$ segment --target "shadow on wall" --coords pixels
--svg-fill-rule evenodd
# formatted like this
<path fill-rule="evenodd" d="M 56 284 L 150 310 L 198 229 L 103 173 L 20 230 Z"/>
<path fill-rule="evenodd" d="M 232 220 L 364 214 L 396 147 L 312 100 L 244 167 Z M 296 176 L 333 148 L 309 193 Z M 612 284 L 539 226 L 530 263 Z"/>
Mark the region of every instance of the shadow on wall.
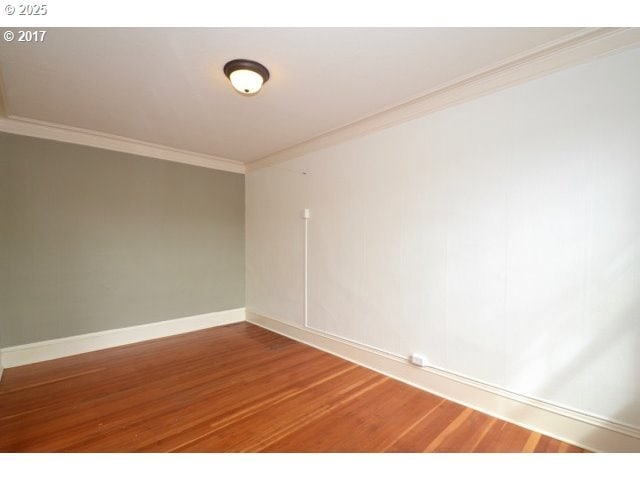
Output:
<path fill-rule="evenodd" d="M 640 292 L 630 292 L 631 294 L 623 308 L 618 310 L 616 319 L 611 321 L 599 329 L 596 334 L 591 336 L 591 341 L 580 348 L 561 369 L 555 371 L 551 379 L 538 388 L 535 396 L 542 399 L 552 398 L 558 394 L 564 386 L 578 375 L 586 375 L 586 369 L 592 368 L 606 355 L 615 355 L 614 349 L 619 348 L 634 352 L 634 361 L 618 364 L 618 369 L 626 369 L 626 372 L 611 372 L 611 379 L 608 384 L 592 380 L 587 387 L 590 395 L 600 395 L 604 393 L 610 398 L 616 396 L 621 399 L 636 399 L 619 406 L 613 406 L 608 418 L 601 417 L 609 423 L 620 425 L 622 430 L 631 430 L 640 431 L 640 377 L 637 373 L 637 369 L 640 364 L 640 324 L 637 317 L 640 305 Z M 583 445 L 597 445 L 600 428 L 593 427 L 593 434 L 573 440 Z M 506 413 L 513 418 L 526 418 L 527 409 L 513 409 Z M 627 376 L 625 381 L 615 381 L 615 374 Z M 604 298 L 613 292 L 604 291 L 598 297 Z M 615 288 L 616 282 L 612 281 L 610 290 Z M 600 373 L 606 368 L 600 365 Z"/>
<path fill-rule="evenodd" d="M 599 282 L 592 282 L 588 288 L 577 282 L 534 306 L 535 311 L 526 316 L 531 320 L 553 317 L 564 324 L 565 337 L 558 337 L 555 327 L 537 331 L 527 340 L 527 350 L 515 356 L 521 359 L 514 365 L 507 365 L 507 384 L 520 381 L 522 388 L 506 387 L 511 391 L 563 407 L 562 400 L 569 391 L 584 395 L 582 402 L 566 402 L 575 406 L 566 408 L 600 419 L 613 427 L 617 424 L 620 432 L 626 432 L 640 445 L 640 322 L 640 289 L 634 269 L 640 259 L 640 243 L 633 239 L 607 259 Z M 478 343 L 470 344 L 469 337 L 450 339 L 463 350 L 474 350 L 479 354 L 491 358 L 499 356 Z M 593 432 L 571 440 L 582 445 L 601 445 L 602 428 L 593 426 Z M 503 413 L 509 418 L 518 418 L 527 424 L 530 410 L 523 406 L 509 409 Z M 574 308 L 582 294 L 586 296 L 580 308 Z M 542 346 L 552 346 L 552 350 L 546 354 Z M 568 303 L 567 298 L 576 298 Z"/>
<path fill-rule="evenodd" d="M 628 388 L 629 392 L 625 397 L 634 399 L 618 409 L 609 416 L 613 419 L 621 419 L 624 423 L 622 427 L 630 426 L 634 428 L 636 434 L 631 437 L 636 439 L 636 444 L 640 443 L 638 433 L 640 433 L 640 375 L 636 372 L 640 362 L 640 319 L 634 317 L 638 312 L 638 304 L 640 300 L 640 293 L 635 299 L 636 304 L 630 307 L 630 315 L 626 316 L 602 331 L 602 336 L 596 341 L 588 352 L 584 352 L 572 363 L 571 368 L 580 368 L 580 364 L 587 356 L 592 357 L 601 354 L 599 347 L 601 347 L 603 352 L 614 347 L 615 343 L 623 339 L 629 339 L 636 342 L 633 359 L 627 366 L 629 372 L 626 385 L 618 385 L 618 388 Z M 579 440 L 583 445 L 592 445 L 597 442 L 598 432 L 594 428 L 592 433 Z M 602 385 L 594 384 L 592 388 L 599 389 Z M 640 452 L 640 447 L 634 448 L 633 452 Z"/>

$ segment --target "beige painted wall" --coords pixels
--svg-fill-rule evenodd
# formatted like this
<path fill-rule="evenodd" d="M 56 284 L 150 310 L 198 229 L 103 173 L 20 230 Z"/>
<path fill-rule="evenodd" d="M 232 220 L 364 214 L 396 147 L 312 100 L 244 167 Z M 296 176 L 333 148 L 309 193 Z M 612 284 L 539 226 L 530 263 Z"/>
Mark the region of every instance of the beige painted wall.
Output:
<path fill-rule="evenodd" d="M 244 306 L 244 175 L 236 174 L 86 147 L 0 133 L 0 347 L 8 346 L 225 310 Z"/>

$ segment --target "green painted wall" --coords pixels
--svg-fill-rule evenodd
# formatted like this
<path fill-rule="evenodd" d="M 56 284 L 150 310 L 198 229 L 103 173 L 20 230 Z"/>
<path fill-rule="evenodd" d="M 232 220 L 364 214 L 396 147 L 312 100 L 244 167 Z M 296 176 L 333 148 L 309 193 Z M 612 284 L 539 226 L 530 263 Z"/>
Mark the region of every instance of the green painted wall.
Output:
<path fill-rule="evenodd" d="M 244 175 L 219 171 L 98 149 L 0 133 L 0 346 L 10 346 L 236 308 L 244 307 Z"/>

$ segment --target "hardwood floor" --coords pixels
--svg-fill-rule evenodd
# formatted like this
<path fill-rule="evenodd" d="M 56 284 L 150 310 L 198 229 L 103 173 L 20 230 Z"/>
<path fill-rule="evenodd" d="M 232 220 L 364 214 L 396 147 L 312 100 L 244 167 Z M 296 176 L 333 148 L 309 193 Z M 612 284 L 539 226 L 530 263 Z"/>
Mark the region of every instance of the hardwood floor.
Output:
<path fill-rule="evenodd" d="M 245 322 L 6 370 L 0 384 L 0 452 L 414 452 L 577 452 L 581 449 L 489 416 L 422 391 Z"/>

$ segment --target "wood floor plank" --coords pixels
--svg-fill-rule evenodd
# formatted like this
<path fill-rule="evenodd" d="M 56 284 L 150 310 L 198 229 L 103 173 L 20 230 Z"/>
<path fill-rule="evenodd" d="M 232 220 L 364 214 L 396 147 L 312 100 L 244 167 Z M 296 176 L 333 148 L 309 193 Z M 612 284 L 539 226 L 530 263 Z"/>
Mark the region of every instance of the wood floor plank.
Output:
<path fill-rule="evenodd" d="M 394 452 L 422 452 L 440 433 L 444 431 L 451 422 L 463 412 L 464 408 L 460 405 L 450 402 L 445 402 L 440 405 L 428 416 L 400 439 L 394 445 L 389 451 Z"/>
<path fill-rule="evenodd" d="M 537 445 L 540 440 L 541 434 L 537 432 L 530 432 L 529 436 L 522 450 L 522 452 L 527 453 L 535 452 L 535 449 Z"/>
<path fill-rule="evenodd" d="M 475 437 L 471 443 L 471 445 L 460 451 L 471 452 L 477 452 L 478 445 L 480 445 L 484 440 L 484 439 L 492 430 L 495 423 L 498 422 L 498 419 L 494 417 L 490 417 L 488 421 L 481 427 L 476 428 L 473 433 L 474 437 Z"/>
<path fill-rule="evenodd" d="M 268 397 L 281 391 L 296 388 L 297 383 L 304 382 L 311 376 L 333 371 L 340 362 L 327 358 L 314 362 L 313 367 L 305 371 L 295 368 L 285 368 L 285 362 L 291 361 L 284 356 L 281 360 L 246 370 L 240 369 L 233 375 L 222 375 L 223 371 L 207 369 L 212 373 L 186 384 L 175 376 L 162 378 L 156 382 L 140 382 L 138 387 L 113 394 L 84 405 L 80 413 L 69 419 L 54 412 L 46 421 L 41 420 L 32 427 L 39 432 L 37 441 L 29 446 L 37 451 L 56 451 L 60 449 L 75 451 L 128 451 L 130 447 L 128 442 L 119 447 L 120 437 L 134 438 L 136 444 L 148 436 L 150 427 L 160 422 L 160 430 L 165 436 L 176 429 L 193 428 L 210 420 L 215 416 L 225 415 L 246 403 L 252 404 L 262 397 Z M 318 357 L 307 352 L 303 357 L 293 355 L 297 361 L 312 361 Z M 238 398 L 239 388 L 247 394 L 247 399 Z M 58 435 L 62 427 L 66 430 L 65 436 Z M 211 413 L 210 406 L 216 406 Z"/>
<path fill-rule="evenodd" d="M 480 441 L 486 428 L 494 420 L 494 418 L 480 412 L 471 410 L 470 414 L 458 428 L 449 432 L 447 436 L 438 444 L 430 446 L 428 451 L 439 452 L 471 452 Z"/>
<path fill-rule="evenodd" d="M 447 438 L 455 432 L 465 423 L 468 418 L 473 412 L 473 410 L 469 408 L 465 408 L 444 430 L 425 447 L 424 452 L 432 452 L 436 450 Z"/>
<path fill-rule="evenodd" d="M 493 426 L 486 437 L 478 445 L 475 450 L 477 452 L 483 452 L 487 453 L 496 451 L 513 453 L 518 452 L 522 452 L 524 447 L 531 432 L 519 426 L 503 421 L 498 421 Z"/>
<path fill-rule="evenodd" d="M 538 442 L 534 450 L 535 452 L 540 453 L 545 453 L 558 452 L 563 443 L 553 438 L 543 436 Z"/>
<path fill-rule="evenodd" d="M 271 443 L 291 430 L 303 427 L 310 419 L 321 415 L 329 408 L 326 404 L 326 395 L 330 394 L 333 399 L 350 396 L 364 388 L 369 384 L 384 381 L 370 371 L 360 368 L 316 382 L 305 389 L 293 393 L 285 398 L 279 399 L 259 411 L 253 411 L 246 415 L 234 418 L 232 422 L 226 422 L 220 429 L 218 425 L 212 425 L 212 432 L 194 442 L 178 447 L 177 451 L 204 452 L 209 451 L 256 451 Z"/>
<path fill-rule="evenodd" d="M 5 370 L 0 385 L 0 452 L 167 452 L 171 451 L 224 452 L 257 451 L 280 452 L 415 452 L 426 451 L 451 452 L 491 451 L 580 452 L 579 448 L 477 412 L 258 327 L 244 322 Z"/>
<path fill-rule="evenodd" d="M 383 451 L 387 448 L 390 438 L 395 438 L 412 424 L 415 418 L 432 409 L 434 404 L 438 401 L 437 397 L 425 395 L 421 392 L 393 380 L 388 382 L 358 397 L 355 401 L 343 404 L 328 415 L 322 417 L 278 442 L 269 446 L 265 451 L 276 452 L 296 451 L 335 452 L 360 452 Z"/>
<path fill-rule="evenodd" d="M 225 360 L 220 351 L 225 345 L 226 338 L 222 338 L 220 343 L 210 341 L 205 343 L 194 340 L 187 348 L 180 346 L 176 349 L 172 348 L 175 341 L 174 337 L 170 337 L 172 342 L 162 349 L 163 356 L 159 356 L 157 352 L 156 341 L 140 344 L 135 356 L 135 361 L 131 361 L 128 352 L 133 347 L 129 346 L 95 352 L 87 355 L 96 357 L 95 362 L 108 363 L 109 368 L 103 367 L 105 375 L 84 376 L 81 382 L 73 382 L 73 388 L 69 388 L 64 379 L 76 375 L 85 375 L 89 369 L 83 366 L 81 370 L 74 369 L 70 372 L 65 364 L 60 365 L 62 359 L 21 367 L 7 369 L 5 381 L 0 384 L 0 392 L 3 396 L 3 402 L 0 408 L 0 418 L 15 413 L 14 409 L 29 409 L 31 404 L 37 405 L 43 396 L 49 397 L 49 408 L 55 408 L 58 404 L 65 405 L 70 401 L 83 401 L 76 396 L 88 395 L 91 399 L 113 391 L 122 392 L 132 388 L 139 387 L 141 374 L 150 381 L 156 381 L 176 373 L 196 378 L 201 371 L 211 371 L 211 362 L 220 363 L 221 369 L 226 369 L 228 365 L 237 364 L 237 357 L 233 356 Z M 236 353 L 241 353 L 246 364 L 250 364 L 252 360 L 263 362 L 262 352 L 258 351 L 251 356 L 250 352 L 245 352 L 246 344 L 237 341 Z M 31 366 L 40 371 L 38 378 L 46 378 L 48 382 L 15 379 L 16 369 L 19 374 L 29 370 Z M 104 360 L 105 352 L 111 350 L 119 351 L 120 355 Z M 21 385 L 18 390 L 28 390 L 21 392 L 9 387 L 15 384 Z M 42 371 L 44 367 L 49 367 L 47 371 Z M 75 357 L 85 357 L 81 355 Z"/>

